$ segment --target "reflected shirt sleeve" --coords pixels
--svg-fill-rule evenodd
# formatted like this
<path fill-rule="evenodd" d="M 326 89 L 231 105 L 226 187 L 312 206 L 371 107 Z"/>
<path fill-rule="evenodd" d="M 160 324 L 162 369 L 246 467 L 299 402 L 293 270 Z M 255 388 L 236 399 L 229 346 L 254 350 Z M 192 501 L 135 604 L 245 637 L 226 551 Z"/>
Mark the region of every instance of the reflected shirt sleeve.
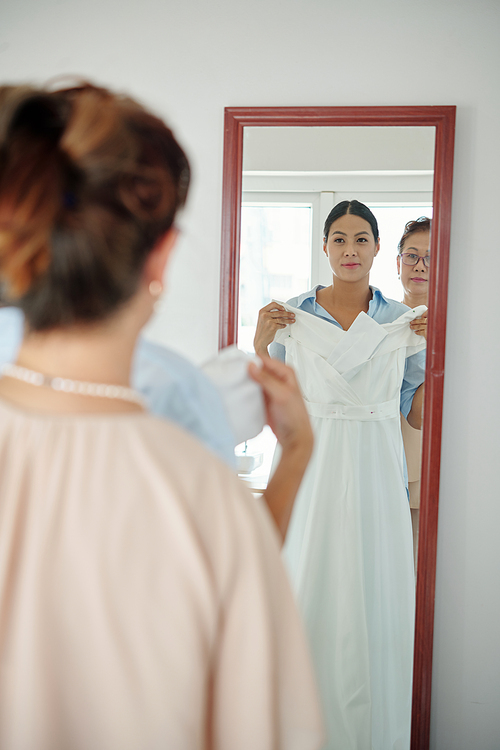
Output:
<path fill-rule="evenodd" d="M 414 395 L 419 386 L 425 381 L 425 373 L 426 349 L 407 357 L 405 364 L 405 371 L 401 390 L 400 411 L 406 419 L 411 408 Z"/>
<path fill-rule="evenodd" d="M 199 439 L 203 444 L 234 470 L 236 464 L 234 452 L 235 443 L 226 415 L 222 401 L 216 389 L 204 373 L 182 356 L 162 346 L 153 343 L 141 337 L 137 345 L 134 357 L 132 373 L 132 385 L 142 393 L 151 412 L 158 416 L 171 420 Z"/>
<path fill-rule="evenodd" d="M 21 344 L 23 336 L 24 317 L 22 312 L 18 309 L 13 307 L 0 308 L 0 365 L 15 362 L 19 348 Z"/>
<path fill-rule="evenodd" d="M 286 353 L 285 346 L 278 343 L 272 342 L 269 347 L 269 353 L 272 358 L 277 359 L 285 363 Z"/>

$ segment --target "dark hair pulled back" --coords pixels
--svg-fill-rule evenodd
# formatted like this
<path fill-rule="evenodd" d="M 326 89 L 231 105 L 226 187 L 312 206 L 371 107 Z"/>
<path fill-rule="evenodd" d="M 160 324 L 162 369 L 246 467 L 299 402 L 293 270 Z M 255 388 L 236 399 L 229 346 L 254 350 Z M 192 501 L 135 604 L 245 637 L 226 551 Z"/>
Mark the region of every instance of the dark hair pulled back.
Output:
<path fill-rule="evenodd" d="M 401 254 L 406 240 L 412 235 L 419 232 L 431 232 L 431 219 L 427 217 L 423 216 L 415 220 L 412 220 L 406 223 L 403 234 L 398 244 L 398 254 Z"/>
<path fill-rule="evenodd" d="M 325 221 L 323 234 L 325 243 L 327 241 L 331 225 L 338 219 L 345 215 L 350 214 L 355 215 L 367 221 L 370 225 L 376 243 L 379 238 L 378 226 L 376 218 L 369 208 L 364 204 L 356 200 L 345 200 L 335 205 L 328 215 Z"/>
<path fill-rule="evenodd" d="M 0 87 L 0 301 L 16 305 L 23 310 L 30 330 L 41 330 L 104 319 L 134 295 L 138 287 L 146 258 L 158 240 L 172 227 L 176 213 L 186 200 L 190 175 L 188 160 L 167 125 L 131 99 L 86 83 L 75 87 L 56 91 L 12 86 Z"/>

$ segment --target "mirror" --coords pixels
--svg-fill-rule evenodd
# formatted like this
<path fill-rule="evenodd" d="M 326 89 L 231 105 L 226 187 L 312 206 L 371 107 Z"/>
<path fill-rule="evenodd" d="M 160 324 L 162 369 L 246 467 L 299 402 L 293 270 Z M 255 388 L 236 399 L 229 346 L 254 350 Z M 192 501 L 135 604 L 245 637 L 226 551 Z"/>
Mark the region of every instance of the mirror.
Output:
<path fill-rule="evenodd" d="M 402 288 L 396 271 L 396 248 L 406 222 L 423 215 L 432 217 L 432 198 L 435 132 L 433 127 L 285 127 L 265 128 L 245 127 L 243 144 L 242 201 L 238 327 L 238 347 L 252 353 L 258 311 L 272 299 L 286 300 L 318 285 L 331 285 L 331 271 L 323 250 L 323 222 L 333 206 L 341 201 L 354 198 L 366 204 L 376 216 L 382 245 L 370 273 L 370 284 L 381 289 L 387 298 L 402 300 Z"/>
<path fill-rule="evenodd" d="M 435 129 L 431 127 L 249 127 L 243 129 L 243 153 L 239 300 L 237 341 L 240 349 L 253 354 L 253 342 L 259 310 L 273 299 L 285 301 L 319 285 L 327 287 L 332 283 L 331 270 L 323 250 L 323 222 L 333 206 L 346 199 L 357 199 L 367 205 L 376 215 L 382 245 L 370 273 L 370 283 L 389 299 L 402 300 L 403 290 L 396 269 L 396 249 L 406 222 L 424 215 L 432 218 L 432 197 Z M 267 427 L 261 435 L 238 449 L 238 461 L 257 468 L 241 476 L 255 491 L 262 491 L 267 484 L 276 442 L 273 432 Z M 421 475 L 417 456 L 411 466 L 411 499 L 413 503 L 419 485 L 413 477 Z M 418 456 L 420 440 L 405 424 L 406 431 L 415 443 L 415 452 Z M 423 299 L 408 303 L 410 307 L 428 302 L 426 293 Z M 417 530 L 418 510 L 412 508 L 412 516 Z"/>
<path fill-rule="evenodd" d="M 452 182 L 455 107 L 320 107 L 313 108 L 230 108 L 225 111 L 224 172 L 223 176 L 220 345 L 225 346 L 237 341 L 239 287 L 241 212 L 244 179 L 246 189 L 255 187 L 255 179 L 267 176 L 246 173 L 271 172 L 267 180 L 282 178 L 277 172 L 312 172 L 324 170 L 324 165 L 315 170 L 316 164 L 299 163 L 303 150 L 296 148 L 298 160 L 295 169 L 280 169 L 278 147 L 274 145 L 275 164 L 251 168 L 246 160 L 243 179 L 243 162 L 245 130 L 251 139 L 258 141 L 267 129 L 300 129 L 304 138 L 308 129 L 347 129 L 351 135 L 361 127 L 388 130 L 395 145 L 400 130 L 418 128 L 431 129 L 434 141 L 434 171 L 432 185 L 433 219 L 431 241 L 432 250 L 429 289 L 429 325 L 427 346 L 421 487 L 421 504 L 416 607 L 411 744 L 412 750 L 427 748 L 429 743 L 433 621 L 442 404 L 446 318 L 447 284 Z M 329 171 L 350 172 L 345 178 L 353 179 L 352 172 L 377 171 L 377 165 L 365 161 L 358 164 L 337 165 Z M 427 178 L 427 193 L 430 175 L 420 174 L 424 183 Z M 337 137 L 349 135 L 338 130 Z M 286 135 L 286 130 L 279 134 L 281 139 Z M 429 165 L 420 172 L 430 171 Z"/>

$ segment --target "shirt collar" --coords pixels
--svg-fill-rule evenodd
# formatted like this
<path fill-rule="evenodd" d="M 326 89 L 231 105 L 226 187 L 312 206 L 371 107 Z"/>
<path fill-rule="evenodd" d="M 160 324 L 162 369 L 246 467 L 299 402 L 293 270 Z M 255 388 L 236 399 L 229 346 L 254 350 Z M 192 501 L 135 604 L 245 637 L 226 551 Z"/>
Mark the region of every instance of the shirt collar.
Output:
<path fill-rule="evenodd" d="M 316 285 L 313 289 L 303 293 L 296 298 L 296 306 L 300 308 L 306 300 L 311 299 L 315 302 L 316 300 L 316 290 L 326 288 L 322 285 Z"/>
<path fill-rule="evenodd" d="M 302 294 L 297 297 L 297 307 L 299 307 L 308 299 L 316 300 L 316 294 L 317 290 L 325 288 L 324 285 L 319 284 L 312 289 Z M 388 300 L 379 289 L 375 287 L 370 285 L 373 295 L 370 305 L 374 304 L 376 306 L 383 304 L 389 304 Z"/>
<path fill-rule="evenodd" d="M 389 300 L 383 294 L 379 289 L 375 287 L 370 285 L 372 292 L 372 299 L 369 304 L 369 307 L 373 307 L 377 308 L 381 305 L 386 305 L 390 304 Z"/>

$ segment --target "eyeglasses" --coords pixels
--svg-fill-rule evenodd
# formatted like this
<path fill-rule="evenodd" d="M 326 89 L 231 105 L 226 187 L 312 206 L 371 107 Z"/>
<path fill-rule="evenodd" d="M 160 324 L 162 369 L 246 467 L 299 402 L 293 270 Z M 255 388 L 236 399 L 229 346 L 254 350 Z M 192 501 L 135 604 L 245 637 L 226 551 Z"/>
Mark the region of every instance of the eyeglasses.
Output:
<path fill-rule="evenodd" d="M 401 253 L 400 256 L 403 263 L 408 266 L 416 266 L 421 259 L 425 267 L 429 269 L 430 263 L 430 255 L 422 256 L 412 253 Z"/>

